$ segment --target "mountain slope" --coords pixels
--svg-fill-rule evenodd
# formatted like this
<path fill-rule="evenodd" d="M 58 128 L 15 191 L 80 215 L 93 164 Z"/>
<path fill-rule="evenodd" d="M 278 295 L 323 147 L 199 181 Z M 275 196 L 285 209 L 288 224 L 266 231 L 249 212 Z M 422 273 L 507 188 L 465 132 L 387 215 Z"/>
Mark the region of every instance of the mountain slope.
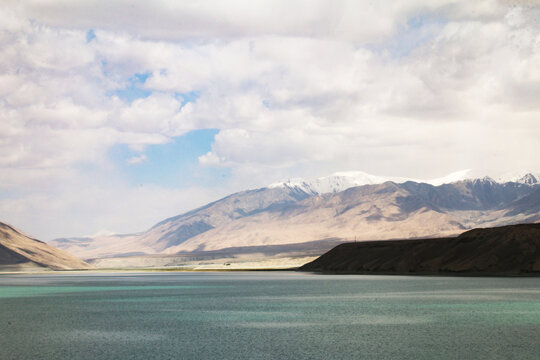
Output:
<path fill-rule="evenodd" d="M 455 274 L 505 274 L 510 275 L 527 274 L 540 276 L 540 224 L 523 224 L 495 228 L 477 229 L 468 231 L 455 238 L 445 238 L 414 240 L 375 241 L 341 244 L 312 262 L 302 266 L 299 270 L 355 273 L 418 274 L 450 273 Z"/>
<path fill-rule="evenodd" d="M 56 270 L 79 269 L 87 269 L 91 266 L 79 259 L 61 250 L 55 248 L 40 241 L 30 238 L 7 224 L 0 223 L 0 268 L 40 267 L 44 267 Z"/>
<path fill-rule="evenodd" d="M 396 184 L 389 182 L 378 185 L 368 185 L 352 188 L 342 192 L 326 196 L 313 196 L 282 209 L 262 212 L 236 221 L 194 237 L 175 247 L 168 249 L 167 254 L 183 251 L 217 250 L 234 246 L 257 246 L 311 241 L 333 237 L 366 239 L 383 236 L 387 238 L 398 237 L 405 233 L 412 236 L 424 236 L 436 233 L 448 233 L 453 234 L 460 231 L 459 225 L 455 224 L 448 225 L 452 220 L 446 214 L 428 211 L 422 208 L 406 213 L 399 207 L 397 198 L 407 196 L 409 193 Z"/>
<path fill-rule="evenodd" d="M 389 182 L 352 187 L 340 192 L 313 195 L 299 187 L 280 186 L 240 192 L 181 215 L 164 220 L 145 232 L 137 234 L 105 236 L 82 239 L 56 239 L 52 244 L 86 259 L 108 257 L 153 254 L 171 254 L 192 252 L 219 251 L 232 248 L 294 245 L 297 252 L 299 244 L 306 243 L 306 251 L 310 250 L 314 242 L 338 238 L 343 241 L 430 237 L 456 235 L 467 229 L 480 226 L 495 226 L 535 221 L 539 218 L 540 211 L 537 200 L 540 187 L 537 183 L 519 182 L 498 183 L 489 177 L 480 179 L 464 180 L 437 186 L 409 181 L 402 183 Z"/>
<path fill-rule="evenodd" d="M 333 237 L 362 240 L 443 236 L 458 234 L 464 230 L 484 223 L 488 225 L 520 222 L 533 214 L 520 213 L 504 216 L 504 209 L 514 201 L 530 195 L 534 188 L 524 184 L 513 183 L 499 184 L 489 179 L 481 179 L 437 186 L 421 183 L 408 182 L 403 184 L 388 182 L 382 184 L 354 187 L 338 193 L 310 197 L 279 210 L 262 212 L 211 230 L 190 239 L 177 246 L 166 249 L 167 254 L 183 251 L 217 250 L 234 246 L 282 244 L 294 242 L 304 242 Z"/>
<path fill-rule="evenodd" d="M 276 188 L 263 188 L 261 189 L 244 191 L 236 193 L 202 207 L 174 217 L 169 218 L 157 224 L 147 231 L 139 234 L 102 236 L 94 238 L 56 239 L 50 242 L 51 245 L 61 248 L 84 258 L 106 257 L 118 255 L 130 255 L 153 254 L 165 252 L 169 248 L 179 245 L 192 238 L 216 228 L 221 228 L 242 218 L 251 217 L 260 213 L 278 211 L 309 197 L 308 194 L 298 189 Z"/>

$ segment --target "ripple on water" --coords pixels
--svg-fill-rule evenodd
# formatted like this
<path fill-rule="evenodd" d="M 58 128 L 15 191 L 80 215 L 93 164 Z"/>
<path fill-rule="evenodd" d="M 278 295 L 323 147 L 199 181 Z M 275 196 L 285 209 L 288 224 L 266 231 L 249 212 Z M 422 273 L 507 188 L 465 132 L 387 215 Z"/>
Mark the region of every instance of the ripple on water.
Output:
<path fill-rule="evenodd" d="M 538 333 L 540 326 L 540 279 L 334 276 L 320 276 L 273 272 L 267 273 L 174 274 L 86 276 L 0 276 L 0 359 L 7 359 L 212 359 L 322 359 L 535 359 L 540 352 Z"/>

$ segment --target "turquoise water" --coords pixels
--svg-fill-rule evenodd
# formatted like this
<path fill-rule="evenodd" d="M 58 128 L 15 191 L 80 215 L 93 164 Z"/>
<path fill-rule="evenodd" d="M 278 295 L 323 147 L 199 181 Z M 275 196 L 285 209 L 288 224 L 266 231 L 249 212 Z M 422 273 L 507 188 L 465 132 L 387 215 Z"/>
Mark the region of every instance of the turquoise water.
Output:
<path fill-rule="evenodd" d="M 540 278 L 478 278 L 318 275 L 287 272 L 180 273 L 20 275 L 0 275 L 0 359 L 296 359 L 540 359 Z"/>

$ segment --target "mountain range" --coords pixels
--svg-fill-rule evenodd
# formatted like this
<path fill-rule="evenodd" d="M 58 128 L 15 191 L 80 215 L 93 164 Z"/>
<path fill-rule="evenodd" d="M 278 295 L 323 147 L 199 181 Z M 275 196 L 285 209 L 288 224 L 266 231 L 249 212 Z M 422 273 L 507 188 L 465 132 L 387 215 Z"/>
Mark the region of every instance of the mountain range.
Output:
<path fill-rule="evenodd" d="M 268 252 L 320 255 L 340 242 L 354 241 L 453 236 L 475 227 L 486 227 L 540 221 L 540 175 L 531 173 L 495 180 L 489 177 L 469 178 L 466 170 L 443 178 L 426 181 L 379 177 L 359 172 L 338 173 L 314 180 L 290 180 L 259 189 L 242 191 L 183 214 L 163 220 L 146 231 L 134 234 L 55 239 L 49 243 L 85 259 L 133 256 L 220 253 L 264 254 Z"/>

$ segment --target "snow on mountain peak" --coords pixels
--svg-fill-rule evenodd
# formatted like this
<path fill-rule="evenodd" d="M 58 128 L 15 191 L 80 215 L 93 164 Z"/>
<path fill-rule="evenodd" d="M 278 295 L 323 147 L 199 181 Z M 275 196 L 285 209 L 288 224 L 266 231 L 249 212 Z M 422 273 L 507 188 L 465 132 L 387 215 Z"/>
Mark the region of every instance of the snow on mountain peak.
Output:
<path fill-rule="evenodd" d="M 529 173 L 519 179 L 518 182 L 531 185 L 540 183 L 540 176 Z"/>
<path fill-rule="evenodd" d="M 397 177 L 388 177 L 372 175 L 364 172 L 358 171 L 337 172 L 327 176 L 309 180 L 298 178 L 288 180 L 284 182 L 272 183 L 268 188 L 287 187 L 300 189 L 309 194 L 315 194 L 334 193 L 342 191 L 352 187 L 365 185 L 380 184 L 389 181 L 397 183 L 403 183 L 408 181 L 423 182 L 437 186 L 446 183 L 453 182 L 465 179 L 467 174 L 471 170 L 462 170 L 441 178 L 429 180 L 425 180 Z"/>
<path fill-rule="evenodd" d="M 286 187 L 299 189 L 309 194 L 313 194 L 336 193 L 352 187 L 365 185 L 380 184 L 389 181 L 397 183 L 403 183 L 408 181 L 412 181 L 420 183 L 426 183 L 435 186 L 466 180 L 481 179 L 485 181 L 504 183 L 505 182 L 515 182 L 529 185 L 540 184 L 540 174 L 536 174 L 525 172 L 496 178 L 495 180 L 487 176 L 483 178 L 472 176 L 472 169 L 459 170 L 443 177 L 427 180 L 397 177 L 390 177 L 378 176 L 359 171 L 336 172 L 331 175 L 310 180 L 299 178 L 290 179 L 284 182 L 273 183 L 267 187 L 271 188 Z"/>
<path fill-rule="evenodd" d="M 540 184 L 540 173 L 535 173 L 528 171 L 522 171 L 518 172 L 512 173 L 507 173 L 503 175 L 496 178 L 496 181 L 501 183 L 508 182 L 513 182 L 531 185 Z"/>
<path fill-rule="evenodd" d="M 336 172 L 329 176 L 308 180 L 298 178 L 294 179 L 290 179 L 284 182 L 275 183 L 270 185 L 269 188 L 282 187 L 291 187 L 298 188 L 309 194 L 313 194 L 334 193 L 339 192 L 351 187 L 372 184 L 379 184 L 388 181 L 403 182 L 407 179 L 376 176 L 359 171 L 350 171 L 348 172 Z"/>

